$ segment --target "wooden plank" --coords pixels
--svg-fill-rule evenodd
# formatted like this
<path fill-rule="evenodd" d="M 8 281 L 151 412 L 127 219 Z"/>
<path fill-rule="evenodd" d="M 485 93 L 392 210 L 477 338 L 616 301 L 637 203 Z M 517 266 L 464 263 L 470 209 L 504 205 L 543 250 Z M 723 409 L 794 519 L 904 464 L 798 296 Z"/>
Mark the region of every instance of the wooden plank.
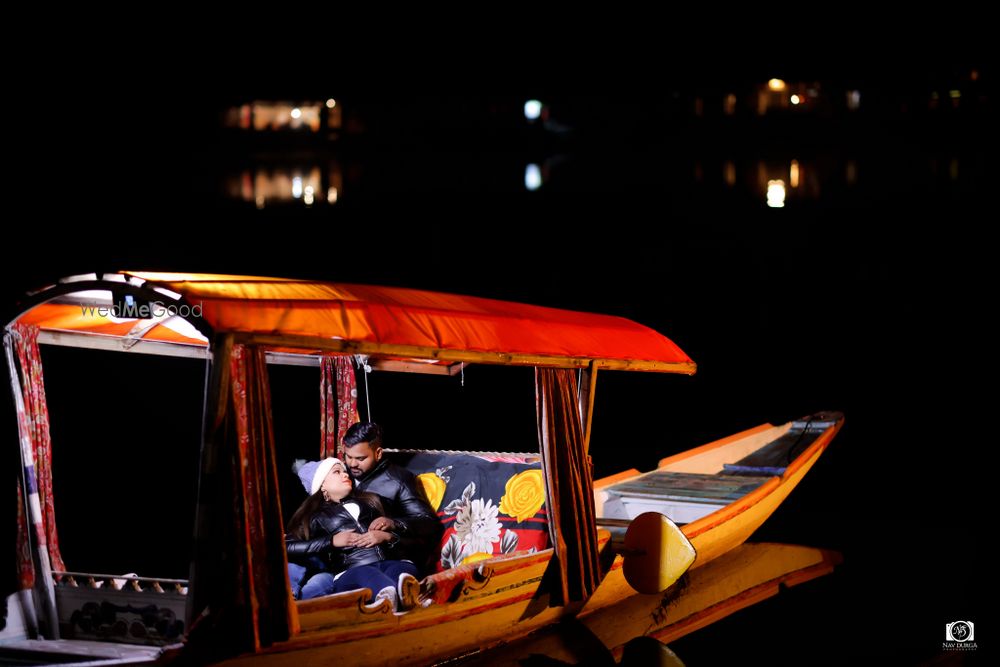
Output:
<path fill-rule="evenodd" d="M 288 348 L 298 348 L 309 351 L 320 350 L 354 354 L 379 355 L 489 364 L 539 366 L 569 368 L 586 368 L 590 367 L 606 369 L 691 374 L 696 373 L 696 366 L 693 362 L 673 363 L 655 361 L 555 356 L 520 353 L 488 352 L 380 343 L 372 341 L 354 341 L 305 336 L 280 335 L 238 332 L 233 334 L 237 343 Z"/>
<path fill-rule="evenodd" d="M 203 359 L 209 356 L 208 348 L 184 343 L 135 339 L 134 344 L 129 345 L 130 340 L 122 337 L 94 334 L 86 334 L 67 332 L 39 331 L 38 343 L 49 345 L 142 354 Z"/>
<path fill-rule="evenodd" d="M 587 385 L 585 393 L 586 405 L 584 423 L 584 432 L 585 452 L 589 453 L 590 440 L 593 417 L 595 395 L 598 369 L 594 361 L 588 371 L 584 371 L 583 376 L 588 379 Z"/>
<path fill-rule="evenodd" d="M 613 485 L 622 480 L 629 479 L 640 474 L 638 470 L 634 468 L 632 468 L 594 481 L 593 484 L 595 490 L 605 488 Z"/>
<path fill-rule="evenodd" d="M 649 498 L 668 500 L 686 500 L 699 501 L 720 500 L 731 502 L 743 497 L 765 483 L 768 478 L 762 477 L 729 475 L 723 476 L 657 471 L 606 489 L 607 492 L 623 497 Z"/>

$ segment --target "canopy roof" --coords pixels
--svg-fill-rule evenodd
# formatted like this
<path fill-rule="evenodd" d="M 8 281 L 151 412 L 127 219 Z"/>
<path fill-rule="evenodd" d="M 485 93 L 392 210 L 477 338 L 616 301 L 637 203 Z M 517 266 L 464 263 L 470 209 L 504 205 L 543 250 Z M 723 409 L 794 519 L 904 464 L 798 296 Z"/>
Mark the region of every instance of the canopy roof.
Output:
<path fill-rule="evenodd" d="M 233 333 L 239 340 L 267 345 L 277 352 L 299 354 L 357 353 L 442 363 L 466 362 L 609 368 L 694 374 L 696 365 L 675 343 L 652 329 L 623 318 L 421 290 L 274 278 L 205 274 L 179 274 L 124 271 L 116 274 L 73 276 L 35 293 L 16 321 L 39 326 L 43 333 L 42 342 L 171 354 L 207 349 L 212 334 Z M 108 313 L 108 306 L 125 302 L 152 305 L 148 313 Z"/>

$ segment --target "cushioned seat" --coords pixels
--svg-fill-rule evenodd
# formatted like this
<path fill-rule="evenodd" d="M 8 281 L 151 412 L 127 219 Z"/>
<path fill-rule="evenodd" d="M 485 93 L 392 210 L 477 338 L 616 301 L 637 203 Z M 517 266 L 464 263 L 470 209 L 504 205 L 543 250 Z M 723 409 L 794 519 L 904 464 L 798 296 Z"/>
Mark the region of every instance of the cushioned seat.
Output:
<path fill-rule="evenodd" d="M 439 571 L 516 551 L 531 552 L 545 549 L 550 545 L 543 476 L 539 462 L 520 457 L 420 452 L 416 453 L 387 452 L 393 461 L 414 473 L 429 504 L 437 513 L 444 527 L 437 567 Z"/>

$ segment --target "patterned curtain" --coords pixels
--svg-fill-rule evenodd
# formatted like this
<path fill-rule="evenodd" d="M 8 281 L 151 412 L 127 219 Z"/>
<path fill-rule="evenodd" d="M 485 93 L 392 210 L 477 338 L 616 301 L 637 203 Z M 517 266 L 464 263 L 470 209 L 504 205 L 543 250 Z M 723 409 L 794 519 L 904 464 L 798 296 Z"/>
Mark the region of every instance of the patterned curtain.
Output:
<path fill-rule="evenodd" d="M 560 571 L 561 591 L 555 591 L 554 602 L 560 604 L 584 600 L 591 595 L 599 583 L 599 571 L 591 460 L 586 453 L 583 432 L 577 400 L 577 384 L 574 370 L 567 369 L 536 368 L 536 413 L 541 456 L 546 477 L 546 490 L 550 531 Z"/>
<path fill-rule="evenodd" d="M 320 458 L 331 456 L 343 457 L 343 439 L 348 428 L 359 421 L 357 410 L 357 394 L 355 374 L 350 356 L 329 356 L 323 358 L 321 366 L 321 382 L 320 386 L 322 419 L 321 426 L 321 439 Z"/>
<path fill-rule="evenodd" d="M 213 391 L 218 391 L 219 403 L 210 409 L 211 429 L 203 456 L 192 585 L 191 614 L 195 619 L 189 633 L 189 646 L 195 661 L 210 661 L 225 655 L 257 650 L 288 638 L 298 629 L 287 578 L 283 526 L 276 468 L 269 388 L 264 349 L 253 347 L 219 345 L 214 354 L 221 368 L 213 369 Z"/>
<path fill-rule="evenodd" d="M 19 430 L 30 438 L 34 461 L 34 467 L 25 470 L 29 493 L 37 492 L 42 514 L 42 526 L 36 528 L 35 537 L 42 549 L 47 547 L 52 570 L 60 571 L 66 570 L 60 551 L 55 517 L 51 467 L 52 461 L 50 431 L 41 359 L 37 341 L 39 330 L 37 326 L 18 323 L 14 327 L 13 342 L 20 365 L 24 412 L 18 412 Z M 30 518 L 25 515 L 25 505 L 22 487 L 18 484 L 18 506 L 17 561 L 19 582 L 22 589 L 29 589 L 34 585 L 35 577 L 29 538 Z"/>

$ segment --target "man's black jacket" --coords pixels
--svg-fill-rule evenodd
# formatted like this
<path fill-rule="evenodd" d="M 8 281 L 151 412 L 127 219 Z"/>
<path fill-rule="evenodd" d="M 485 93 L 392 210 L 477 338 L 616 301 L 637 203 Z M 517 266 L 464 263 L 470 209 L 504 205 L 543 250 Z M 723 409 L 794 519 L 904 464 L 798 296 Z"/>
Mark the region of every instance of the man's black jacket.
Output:
<path fill-rule="evenodd" d="M 356 486 L 355 491 L 377 494 L 387 501 L 385 508 L 386 516 L 395 520 L 396 528 L 392 531 L 400 536 L 399 552 L 406 554 L 395 558 L 408 558 L 423 570 L 430 558 L 436 558 L 442 529 L 439 519 L 417 490 L 417 481 L 412 473 L 383 458 L 371 470 L 355 480 Z"/>

